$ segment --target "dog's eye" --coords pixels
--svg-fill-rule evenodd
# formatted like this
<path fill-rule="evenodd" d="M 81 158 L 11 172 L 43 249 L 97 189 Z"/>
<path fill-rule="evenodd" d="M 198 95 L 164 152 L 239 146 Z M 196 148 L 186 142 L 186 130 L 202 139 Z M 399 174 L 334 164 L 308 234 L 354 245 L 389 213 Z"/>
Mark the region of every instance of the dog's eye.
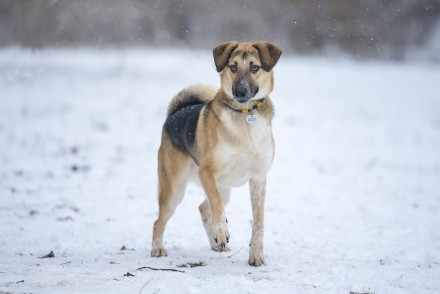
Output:
<path fill-rule="evenodd" d="M 237 71 L 237 65 L 233 64 L 234 65 L 230 65 L 229 67 L 231 71 L 231 72 L 236 73 Z"/>
<path fill-rule="evenodd" d="M 250 71 L 255 74 L 256 73 L 257 73 L 260 68 L 260 67 L 254 64 L 251 64 L 250 67 Z"/>

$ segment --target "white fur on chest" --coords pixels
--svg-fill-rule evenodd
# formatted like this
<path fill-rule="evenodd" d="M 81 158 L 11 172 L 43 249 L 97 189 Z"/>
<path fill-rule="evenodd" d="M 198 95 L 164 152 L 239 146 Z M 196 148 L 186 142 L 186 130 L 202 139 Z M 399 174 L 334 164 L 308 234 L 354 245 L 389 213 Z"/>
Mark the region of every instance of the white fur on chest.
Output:
<path fill-rule="evenodd" d="M 274 146 L 271 127 L 269 122 L 257 114 L 257 119 L 254 125 L 250 125 L 246 122 L 244 114 L 242 123 L 233 122 L 228 115 L 223 115 L 222 120 L 231 136 L 236 139 L 232 142 L 227 140 L 221 141 L 215 151 L 216 162 L 220 163 L 222 173 L 218 176 L 218 184 L 225 186 L 236 187 L 241 186 L 252 178 L 264 178 L 269 170 L 273 160 Z"/>

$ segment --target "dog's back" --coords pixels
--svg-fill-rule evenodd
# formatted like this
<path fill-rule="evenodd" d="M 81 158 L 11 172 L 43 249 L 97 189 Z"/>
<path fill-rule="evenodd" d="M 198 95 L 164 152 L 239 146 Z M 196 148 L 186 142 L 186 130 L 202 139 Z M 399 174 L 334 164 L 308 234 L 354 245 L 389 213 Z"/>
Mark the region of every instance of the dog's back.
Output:
<path fill-rule="evenodd" d="M 192 156 L 196 160 L 194 153 L 195 136 L 198 119 L 203 105 L 212 100 L 218 90 L 215 87 L 206 85 L 193 85 L 182 90 L 173 98 L 169 105 L 167 113 L 167 118 L 164 125 L 164 130 L 171 140 L 174 147 Z"/>

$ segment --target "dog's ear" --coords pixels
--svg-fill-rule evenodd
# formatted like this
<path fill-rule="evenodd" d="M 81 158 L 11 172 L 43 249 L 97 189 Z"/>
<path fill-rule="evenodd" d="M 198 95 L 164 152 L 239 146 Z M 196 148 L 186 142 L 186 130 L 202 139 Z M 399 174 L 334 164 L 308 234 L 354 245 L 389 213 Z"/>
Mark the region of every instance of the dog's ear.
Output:
<path fill-rule="evenodd" d="M 229 42 L 221 44 L 217 46 L 213 49 L 213 54 L 216 67 L 217 71 L 220 72 L 224 69 L 229 61 L 230 57 L 232 53 L 238 46 L 238 42 L 234 41 L 233 42 Z"/>
<path fill-rule="evenodd" d="M 282 53 L 281 49 L 275 45 L 267 42 L 262 41 L 258 41 L 253 44 L 253 45 L 258 51 L 259 53 L 259 57 L 261 62 L 261 66 L 264 70 L 269 72 L 275 66 L 279 59 Z"/>

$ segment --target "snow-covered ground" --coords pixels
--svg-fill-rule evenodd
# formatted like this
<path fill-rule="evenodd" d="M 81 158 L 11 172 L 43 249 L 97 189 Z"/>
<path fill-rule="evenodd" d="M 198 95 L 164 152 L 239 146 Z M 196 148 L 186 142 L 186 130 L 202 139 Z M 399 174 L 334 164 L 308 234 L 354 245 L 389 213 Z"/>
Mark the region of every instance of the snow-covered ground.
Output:
<path fill-rule="evenodd" d="M 272 96 L 277 113 L 273 126 L 277 146 L 276 158 L 268 179 L 265 246 L 266 266 L 255 268 L 248 265 L 248 244 L 251 232 L 251 211 L 247 186 L 236 190 L 227 209 L 232 253 L 217 253 L 210 251 L 197 208 L 204 198 L 201 188 L 192 185 L 167 228 L 164 241 L 170 256 L 158 259 L 149 257 L 153 223 L 158 211 L 156 199 L 156 155 L 168 101 L 181 89 L 189 84 L 205 82 L 220 85 L 210 52 L 185 50 L 91 49 L 30 51 L 13 48 L 0 49 L 0 293 L 342 293 L 358 292 L 377 293 L 440 293 L 440 67 L 432 65 L 368 63 L 283 56 L 275 69 L 276 85 Z M 181 268 L 176 265 L 204 261 L 205 267 Z M 141 267 L 181 270 L 185 272 L 136 270 Z M 38 258 L 54 251 L 55 258 Z"/>

